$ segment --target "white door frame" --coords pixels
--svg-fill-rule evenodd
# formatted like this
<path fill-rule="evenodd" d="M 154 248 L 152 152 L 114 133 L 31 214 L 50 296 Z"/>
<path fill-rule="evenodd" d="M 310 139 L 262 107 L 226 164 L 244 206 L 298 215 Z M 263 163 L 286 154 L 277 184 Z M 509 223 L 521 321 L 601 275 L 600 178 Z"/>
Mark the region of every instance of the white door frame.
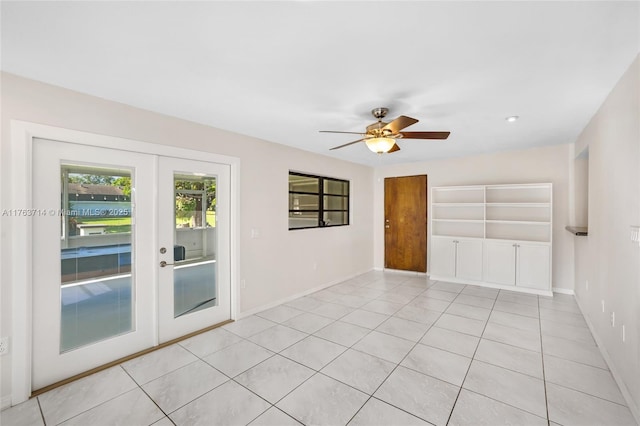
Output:
<path fill-rule="evenodd" d="M 11 120 L 11 177 L 12 191 L 10 199 L 12 208 L 27 210 L 40 207 L 32 204 L 32 156 L 33 138 L 49 139 L 85 145 L 135 152 L 226 164 L 230 166 L 231 204 L 230 230 L 231 260 L 230 264 L 231 286 L 231 318 L 235 320 L 238 310 L 238 283 L 239 279 L 240 251 L 239 243 L 240 229 L 239 191 L 240 185 L 240 158 L 234 157 L 109 136 L 16 120 Z M 12 319 L 11 406 L 27 400 L 31 394 L 32 324 L 32 217 L 25 215 L 17 215 L 9 218 L 11 233 L 11 293 Z M 157 332 L 155 337 L 157 345 Z"/>

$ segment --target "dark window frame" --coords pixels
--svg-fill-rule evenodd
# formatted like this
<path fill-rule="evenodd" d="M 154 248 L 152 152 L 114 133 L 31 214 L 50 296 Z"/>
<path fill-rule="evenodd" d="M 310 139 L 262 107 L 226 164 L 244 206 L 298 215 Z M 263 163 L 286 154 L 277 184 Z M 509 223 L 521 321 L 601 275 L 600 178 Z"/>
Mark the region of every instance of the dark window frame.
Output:
<path fill-rule="evenodd" d="M 318 220 L 317 224 L 313 226 L 297 227 L 289 227 L 289 230 L 314 229 L 319 228 L 330 228 L 350 225 L 350 181 L 347 180 L 292 171 L 289 171 L 289 178 L 293 175 L 307 178 L 318 179 L 318 192 L 295 191 L 289 190 L 289 195 L 293 194 L 302 195 L 313 196 L 318 198 L 318 209 L 301 210 L 299 209 L 292 209 L 291 201 L 289 201 L 289 220 L 291 213 L 299 212 L 318 213 Z M 342 197 L 345 201 L 344 205 L 347 206 L 343 209 L 324 209 L 324 200 L 325 196 Z M 324 214 L 328 212 L 341 212 L 346 214 L 346 223 L 334 224 L 330 224 L 324 221 Z M 339 182 L 346 185 L 346 194 L 337 194 L 324 191 L 325 181 Z"/>

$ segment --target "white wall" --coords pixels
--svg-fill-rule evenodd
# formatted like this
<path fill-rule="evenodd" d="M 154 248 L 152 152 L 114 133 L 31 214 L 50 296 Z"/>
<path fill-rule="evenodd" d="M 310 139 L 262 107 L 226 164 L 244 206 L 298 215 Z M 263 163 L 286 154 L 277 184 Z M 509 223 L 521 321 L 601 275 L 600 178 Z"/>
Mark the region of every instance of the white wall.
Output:
<path fill-rule="evenodd" d="M 1 196 L 3 208 L 20 208 L 9 204 L 12 189 L 10 155 L 10 121 L 14 119 L 106 135 L 221 154 L 240 158 L 240 211 L 240 279 L 246 280 L 246 290 L 239 289 L 241 313 L 274 303 L 284 298 L 364 272 L 371 269 L 373 256 L 372 218 L 373 170 L 367 167 L 162 115 L 18 77 L 2 72 L 2 140 L 1 153 L 2 167 Z M 288 231 L 288 173 L 290 169 L 351 180 L 352 225 L 338 228 Z M 21 230 L 11 229 L 9 220 L 2 218 L 2 224 L 1 315 L 0 334 L 10 337 L 12 308 L 11 303 L 11 233 Z M 2 357 L 1 375 L 2 379 L 1 395 L 4 399 L 9 394 L 11 355 Z M 251 240 L 251 228 L 259 230 L 259 238 Z"/>
<path fill-rule="evenodd" d="M 607 356 L 610 365 L 630 396 L 630 404 L 636 418 L 640 417 L 640 247 L 630 242 L 630 225 L 640 225 L 640 56 L 635 61 L 616 86 L 576 142 L 576 155 L 588 148 L 588 237 L 576 237 L 576 296 L 599 344 Z M 614 328 L 610 323 L 610 315 L 614 311 L 616 320 Z M 622 324 L 626 328 L 626 343 L 622 341 Z M 603 299 L 605 304 L 604 314 L 601 306 Z"/>
<path fill-rule="evenodd" d="M 377 168 L 375 172 L 374 195 L 374 264 L 377 269 L 384 266 L 384 178 L 389 177 L 427 174 L 430 195 L 432 186 L 479 184 L 533 183 L 553 182 L 553 268 L 552 281 L 553 287 L 570 291 L 573 289 L 573 241 L 571 235 L 563 229 L 569 222 L 569 187 L 572 176 L 568 168 L 569 161 L 573 161 L 571 143 L 518 151 L 512 151 L 486 155 L 421 162 Z M 430 261 L 430 241 L 427 254 Z"/>

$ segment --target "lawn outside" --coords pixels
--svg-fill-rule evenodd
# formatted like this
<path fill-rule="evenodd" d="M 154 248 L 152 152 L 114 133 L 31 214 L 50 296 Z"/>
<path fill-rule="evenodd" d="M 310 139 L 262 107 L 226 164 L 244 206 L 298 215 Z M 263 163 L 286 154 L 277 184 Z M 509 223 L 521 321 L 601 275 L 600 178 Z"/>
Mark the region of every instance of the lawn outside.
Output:
<path fill-rule="evenodd" d="M 76 218 L 78 225 L 85 224 L 101 224 L 106 226 L 106 233 L 109 234 L 131 232 L 131 217 L 99 217 L 95 218 Z M 190 225 L 192 221 L 191 218 L 176 218 L 176 227 L 181 228 L 190 227 L 184 225 Z M 211 211 L 207 211 L 206 218 L 207 216 L 207 223 L 208 227 L 215 227 L 216 221 L 215 212 Z"/>

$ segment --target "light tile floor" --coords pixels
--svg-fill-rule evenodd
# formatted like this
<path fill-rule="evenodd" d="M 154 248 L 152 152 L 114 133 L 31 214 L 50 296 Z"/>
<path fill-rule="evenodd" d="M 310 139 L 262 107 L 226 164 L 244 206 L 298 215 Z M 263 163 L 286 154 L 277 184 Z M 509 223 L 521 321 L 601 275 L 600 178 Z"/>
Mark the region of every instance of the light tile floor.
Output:
<path fill-rule="evenodd" d="M 512 424 L 517 425 L 632 425 L 636 424 L 572 297 L 559 294 L 551 298 L 443 282 L 405 274 L 370 272 L 329 288 L 216 329 L 56 389 L 2 412 L 2 425 L 254 425 L 480 425 Z"/>

